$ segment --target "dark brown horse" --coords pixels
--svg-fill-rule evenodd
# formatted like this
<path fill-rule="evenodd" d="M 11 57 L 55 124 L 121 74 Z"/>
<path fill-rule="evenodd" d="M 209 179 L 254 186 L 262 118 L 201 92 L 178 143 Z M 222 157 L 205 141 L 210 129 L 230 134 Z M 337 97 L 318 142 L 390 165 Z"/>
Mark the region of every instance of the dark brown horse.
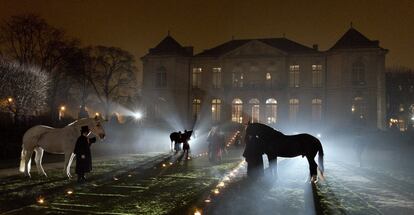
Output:
<path fill-rule="evenodd" d="M 262 155 L 266 154 L 269 160 L 269 166 L 275 173 L 277 166 L 277 157 L 294 157 L 299 156 L 306 157 L 309 163 L 310 175 L 313 181 L 317 181 L 317 170 L 318 166 L 314 159 L 318 152 L 318 158 L 319 168 L 322 174 L 324 170 L 323 161 L 323 149 L 319 140 L 315 137 L 308 134 L 286 135 L 266 125 L 258 123 L 249 123 L 246 129 L 245 139 L 246 145 L 243 155 L 245 157 L 248 164 L 248 176 L 256 175 L 255 176 L 263 174 L 263 166 Z"/>

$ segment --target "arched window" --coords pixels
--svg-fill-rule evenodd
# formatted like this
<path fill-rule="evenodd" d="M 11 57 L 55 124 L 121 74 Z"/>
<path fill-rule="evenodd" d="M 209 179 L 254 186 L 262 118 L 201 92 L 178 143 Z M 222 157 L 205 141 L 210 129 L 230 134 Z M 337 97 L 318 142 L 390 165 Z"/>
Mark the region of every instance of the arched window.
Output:
<path fill-rule="evenodd" d="M 219 99 L 213 99 L 212 102 L 212 109 L 211 107 L 212 113 L 212 120 L 216 122 L 220 121 L 221 109 L 221 100 Z"/>
<path fill-rule="evenodd" d="M 270 98 L 266 100 L 266 116 L 267 122 L 268 124 L 272 124 L 276 123 L 277 119 L 277 101 L 275 99 L 271 98 Z"/>
<path fill-rule="evenodd" d="M 358 61 L 352 65 L 352 74 L 353 84 L 358 85 L 364 85 L 365 83 L 365 68 L 364 64 L 360 61 Z"/>
<path fill-rule="evenodd" d="M 195 88 L 201 88 L 202 74 L 202 68 L 193 68 L 192 75 L 192 87 Z"/>
<path fill-rule="evenodd" d="M 235 98 L 232 102 L 232 120 L 233 122 L 242 123 L 243 121 L 243 114 L 242 110 L 243 106 L 243 103 L 241 99 Z"/>
<path fill-rule="evenodd" d="M 289 100 L 289 120 L 292 122 L 296 122 L 297 120 L 297 118 L 299 110 L 299 100 L 295 98 Z"/>
<path fill-rule="evenodd" d="M 168 86 L 167 85 L 167 75 L 166 68 L 163 66 L 162 66 L 158 68 L 156 72 L 155 82 L 155 86 L 160 88 Z"/>
<path fill-rule="evenodd" d="M 260 114 L 260 103 L 258 99 L 254 98 L 250 100 L 249 103 L 251 106 L 251 117 L 252 123 L 257 122 L 259 122 Z"/>
<path fill-rule="evenodd" d="M 322 117 L 322 100 L 320 99 L 314 98 L 316 99 L 312 99 L 312 120 L 315 121 L 320 121 Z"/>
<path fill-rule="evenodd" d="M 192 107 L 192 111 L 194 119 L 199 119 L 201 107 L 201 100 L 199 99 L 193 99 Z"/>

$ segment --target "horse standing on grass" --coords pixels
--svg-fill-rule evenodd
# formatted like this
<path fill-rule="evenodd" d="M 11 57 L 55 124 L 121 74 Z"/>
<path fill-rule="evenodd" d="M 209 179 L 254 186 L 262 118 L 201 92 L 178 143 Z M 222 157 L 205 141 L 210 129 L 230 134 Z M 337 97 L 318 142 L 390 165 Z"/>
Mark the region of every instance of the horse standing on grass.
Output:
<path fill-rule="evenodd" d="M 82 126 L 88 126 L 93 134 L 97 135 L 102 140 L 105 136 L 105 132 L 100 119 L 96 117 L 94 118 L 86 118 L 77 120 L 62 128 L 56 128 L 40 125 L 35 126 L 26 131 L 23 137 L 23 139 L 20 166 L 19 171 L 30 177 L 31 157 L 34 150 L 35 152 L 35 160 L 38 172 L 40 174 L 47 176 L 42 166 L 42 159 L 44 151 L 55 154 L 65 154 L 64 173 L 70 178 L 72 177 L 70 173 L 70 167 L 74 157 L 74 150 L 76 141 L 80 134 L 80 130 Z"/>
<path fill-rule="evenodd" d="M 245 138 L 246 146 L 243 155 L 245 157 L 248 164 L 248 176 L 255 176 L 263 174 L 263 166 L 262 155 L 266 154 L 269 160 L 269 166 L 274 174 L 277 172 L 277 157 L 294 157 L 299 156 L 306 157 L 309 163 L 311 181 L 317 183 L 317 170 L 318 166 L 314 159 L 318 152 L 318 157 L 319 169 L 321 173 L 321 177 L 323 177 L 324 166 L 323 163 L 323 155 L 324 155 L 322 146 L 319 140 L 315 137 L 308 134 L 286 135 L 266 125 L 258 123 L 249 123 L 246 129 Z"/>

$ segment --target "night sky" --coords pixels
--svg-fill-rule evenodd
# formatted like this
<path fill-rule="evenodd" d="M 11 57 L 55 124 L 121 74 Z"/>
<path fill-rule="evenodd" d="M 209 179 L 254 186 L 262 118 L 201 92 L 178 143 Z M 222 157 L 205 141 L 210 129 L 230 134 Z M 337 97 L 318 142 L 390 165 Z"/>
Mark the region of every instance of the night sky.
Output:
<path fill-rule="evenodd" d="M 390 50 L 387 59 L 387 66 L 399 65 L 414 68 L 414 0 L 343 0 L 339 1 L 335 0 L 324 1 L 314 0 L 279 1 L 273 0 L 264 1 L 206 0 L 75 0 L 0 0 L 0 19 L 4 19 L 12 15 L 27 13 L 34 13 L 40 15 L 51 25 L 63 29 L 71 36 L 81 39 L 83 45 L 100 44 L 110 46 L 117 46 L 132 52 L 138 61 L 137 65 L 141 67 L 140 57 L 144 55 L 149 48 L 153 47 L 171 31 L 171 35 L 183 45 L 191 45 L 195 47 L 196 53 L 229 40 L 234 36 L 236 39 L 247 38 L 272 37 L 281 37 L 284 33 L 287 38 L 309 46 L 317 42 L 322 51 L 331 47 L 349 27 L 351 20 L 355 28 L 371 39 L 380 40 L 380 45 Z"/>

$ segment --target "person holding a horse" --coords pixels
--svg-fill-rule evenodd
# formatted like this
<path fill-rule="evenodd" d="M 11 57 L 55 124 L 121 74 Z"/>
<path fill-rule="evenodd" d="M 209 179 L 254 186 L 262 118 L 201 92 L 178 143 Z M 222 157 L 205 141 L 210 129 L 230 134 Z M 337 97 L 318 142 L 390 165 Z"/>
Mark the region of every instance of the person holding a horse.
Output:
<path fill-rule="evenodd" d="M 92 161 L 90 148 L 91 144 L 95 142 L 97 138 L 88 138 L 87 136 L 89 135 L 90 131 L 88 127 L 89 126 L 82 126 L 81 129 L 81 136 L 78 138 L 75 146 L 74 153 L 76 156 L 76 173 L 78 176 L 78 182 L 81 183 L 86 181 L 85 174 L 86 173 L 91 171 L 92 169 Z"/>

